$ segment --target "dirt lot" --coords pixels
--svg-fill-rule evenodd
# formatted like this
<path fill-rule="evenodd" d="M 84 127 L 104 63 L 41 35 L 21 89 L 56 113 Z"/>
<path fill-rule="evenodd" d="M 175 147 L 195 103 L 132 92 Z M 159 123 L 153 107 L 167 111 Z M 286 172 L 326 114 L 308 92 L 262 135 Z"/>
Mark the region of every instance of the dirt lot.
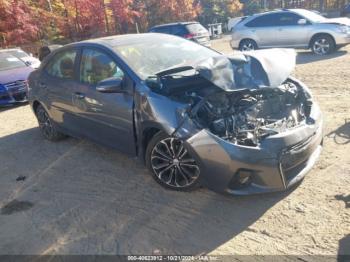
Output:
<path fill-rule="evenodd" d="M 223 196 L 203 189 L 190 193 L 181 193 L 164 190 L 152 180 L 145 168 L 132 159 L 109 149 L 91 143 L 70 138 L 58 143 L 52 143 L 44 140 L 38 131 L 36 121 L 28 105 L 0 110 L 0 208 L 0 254 L 200 254 L 204 253 L 219 254 L 295 254 L 302 255 L 315 254 L 336 255 L 340 252 L 350 254 L 350 51 L 349 47 L 330 56 L 318 57 L 306 52 L 299 52 L 297 58 L 298 66 L 294 74 L 310 87 L 320 104 L 326 118 L 324 148 L 320 161 L 300 186 L 289 192 L 247 197 L 233 197 Z M 214 40 L 214 47 L 223 52 L 231 53 L 227 40 Z M 24 181 L 15 181 L 20 176 L 26 176 Z"/>

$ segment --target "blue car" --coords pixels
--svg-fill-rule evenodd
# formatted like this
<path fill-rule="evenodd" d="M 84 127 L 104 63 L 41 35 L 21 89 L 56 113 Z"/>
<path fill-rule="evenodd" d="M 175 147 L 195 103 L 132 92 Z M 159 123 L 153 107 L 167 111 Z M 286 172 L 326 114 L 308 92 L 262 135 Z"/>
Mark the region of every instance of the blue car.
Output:
<path fill-rule="evenodd" d="M 27 102 L 26 90 L 27 92 L 27 79 L 29 75 L 34 69 L 26 65 L 23 61 L 16 57 L 10 54 L 3 52 L 5 53 L 0 53 L 0 106 L 9 105 L 20 102 Z"/>

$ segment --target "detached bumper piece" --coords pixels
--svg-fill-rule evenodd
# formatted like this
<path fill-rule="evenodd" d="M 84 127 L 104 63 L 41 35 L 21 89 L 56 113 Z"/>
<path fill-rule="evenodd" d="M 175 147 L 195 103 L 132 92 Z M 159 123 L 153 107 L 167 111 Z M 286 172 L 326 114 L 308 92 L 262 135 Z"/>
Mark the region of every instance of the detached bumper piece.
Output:
<path fill-rule="evenodd" d="M 17 82 L 13 82 L 2 85 L 0 85 L 0 105 L 7 105 L 16 103 L 25 102 L 27 101 L 27 94 L 26 96 L 27 89 L 27 85 L 26 81 L 15 81 Z"/>
<path fill-rule="evenodd" d="M 318 123 L 311 124 L 307 124 L 284 133 L 268 137 L 257 147 L 252 147 L 233 144 L 214 135 L 207 130 L 203 130 L 188 139 L 185 144 L 187 148 L 195 158 L 201 169 L 201 182 L 208 188 L 217 192 L 239 195 L 245 195 L 278 191 L 282 191 L 291 187 L 303 179 L 307 173 L 311 170 L 321 153 L 323 136 L 322 131 L 322 117 L 317 109 Z"/>

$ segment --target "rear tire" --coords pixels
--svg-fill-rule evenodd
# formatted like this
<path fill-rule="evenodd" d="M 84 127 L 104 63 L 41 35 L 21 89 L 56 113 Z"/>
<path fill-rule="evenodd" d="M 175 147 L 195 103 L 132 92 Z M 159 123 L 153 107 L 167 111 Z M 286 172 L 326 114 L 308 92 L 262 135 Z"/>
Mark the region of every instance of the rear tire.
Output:
<path fill-rule="evenodd" d="M 245 39 L 241 41 L 239 45 L 239 50 L 242 51 L 248 51 L 257 50 L 258 48 L 257 44 L 254 40 L 250 39 Z"/>
<path fill-rule="evenodd" d="M 314 37 L 311 43 L 311 49 L 314 54 L 319 55 L 327 55 L 335 51 L 336 47 L 335 43 L 332 37 L 328 35 L 319 35 L 315 37 Z"/>
<path fill-rule="evenodd" d="M 147 147 L 145 159 L 147 168 L 149 169 L 157 183 L 166 188 L 179 191 L 190 191 L 199 187 L 199 182 L 200 170 L 195 160 L 191 156 L 184 146 L 182 140 L 174 137 L 170 137 L 163 132 L 159 132 L 152 138 Z"/>
<path fill-rule="evenodd" d="M 38 105 L 35 112 L 39 124 L 39 128 L 44 138 L 50 141 L 58 141 L 66 137 L 64 134 L 58 131 L 56 126 L 50 118 L 44 107 L 42 105 Z"/>

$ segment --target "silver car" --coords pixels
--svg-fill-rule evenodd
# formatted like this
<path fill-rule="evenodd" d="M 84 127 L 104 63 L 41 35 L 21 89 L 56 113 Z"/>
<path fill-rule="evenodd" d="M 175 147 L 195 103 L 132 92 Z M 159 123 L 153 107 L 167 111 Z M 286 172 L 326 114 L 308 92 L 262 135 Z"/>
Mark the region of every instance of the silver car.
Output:
<path fill-rule="evenodd" d="M 302 9 L 285 9 L 252 15 L 244 19 L 233 28 L 232 32 L 231 48 L 238 49 L 245 51 L 261 48 L 281 47 L 311 49 L 315 54 L 322 55 L 328 54 L 350 43 L 350 19 L 346 18 L 340 18 L 328 19 L 314 12 Z"/>

